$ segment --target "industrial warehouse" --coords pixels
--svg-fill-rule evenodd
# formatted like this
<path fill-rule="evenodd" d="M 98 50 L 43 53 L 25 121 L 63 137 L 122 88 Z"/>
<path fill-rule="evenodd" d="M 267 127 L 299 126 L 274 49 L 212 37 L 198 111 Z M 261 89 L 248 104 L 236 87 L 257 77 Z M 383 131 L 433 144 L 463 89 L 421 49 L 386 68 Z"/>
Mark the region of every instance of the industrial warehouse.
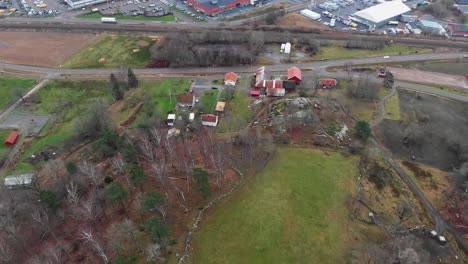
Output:
<path fill-rule="evenodd" d="M 213 14 L 220 11 L 236 7 L 243 6 L 251 4 L 254 5 L 253 0 L 188 0 L 188 4 L 197 8 L 208 14 Z"/>
<path fill-rule="evenodd" d="M 401 15 L 406 13 L 412 10 L 406 5 L 400 1 L 388 1 L 390 2 L 385 2 L 363 10 L 359 11 L 355 13 L 355 17 L 359 18 L 362 22 L 362 23 L 367 25 L 372 28 L 377 28 L 381 27 L 385 25 L 390 21 L 398 21 Z"/>

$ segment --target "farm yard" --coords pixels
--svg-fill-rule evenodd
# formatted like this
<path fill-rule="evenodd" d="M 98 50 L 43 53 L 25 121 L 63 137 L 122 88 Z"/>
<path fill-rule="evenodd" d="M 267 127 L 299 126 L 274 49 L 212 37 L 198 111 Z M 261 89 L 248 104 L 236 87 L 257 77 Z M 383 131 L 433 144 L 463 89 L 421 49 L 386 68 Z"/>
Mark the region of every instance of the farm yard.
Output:
<path fill-rule="evenodd" d="M 68 58 L 76 53 L 93 41 L 96 37 L 92 34 L 79 34 L 63 33 L 41 32 L 2 32 L 0 42 L 0 55 L 2 62 L 27 65 L 33 65 L 49 67 L 57 67 L 65 62 Z"/>
<path fill-rule="evenodd" d="M 262 172 L 224 204 L 208 215 L 201 228 L 195 236 L 193 258 L 193 263 L 346 263 L 346 250 L 350 245 L 348 227 L 348 214 L 345 201 L 347 196 L 355 190 L 356 186 L 354 182 L 357 156 L 346 157 L 336 152 L 324 152 L 317 150 L 284 147 L 278 149 L 276 155 Z"/>
<path fill-rule="evenodd" d="M 98 36 L 91 44 L 67 60 L 63 65 L 64 67 L 75 68 L 88 68 L 111 67 L 118 67 L 124 65 L 127 67 L 144 67 L 150 60 L 150 47 L 155 42 L 154 38 L 143 36 L 134 36 L 112 35 L 104 34 Z"/>

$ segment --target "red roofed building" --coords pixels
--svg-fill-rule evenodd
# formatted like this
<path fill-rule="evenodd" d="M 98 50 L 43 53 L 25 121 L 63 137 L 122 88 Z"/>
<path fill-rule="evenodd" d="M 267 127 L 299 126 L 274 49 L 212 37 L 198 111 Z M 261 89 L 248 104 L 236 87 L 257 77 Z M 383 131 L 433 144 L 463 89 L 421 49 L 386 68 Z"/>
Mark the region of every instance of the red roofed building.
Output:
<path fill-rule="evenodd" d="M 250 2 L 250 0 L 189 0 L 187 1 L 188 5 L 192 6 L 208 14 L 211 14 L 219 12 L 225 10 L 237 7 L 238 6 L 244 5 L 248 5 Z"/>
<path fill-rule="evenodd" d="M 17 141 L 19 137 L 19 135 L 17 131 L 12 131 L 8 136 L 4 143 L 5 145 L 9 146 L 13 146 Z"/>
<path fill-rule="evenodd" d="M 297 83 L 295 84 L 300 84 L 300 83 L 302 80 L 302 75 L 301 70 L 296 67 L 293 67 L 288 70 L 288 80 L 294 81 Z"/>
<path fill-rule="evenodd" d="M 218 116 L 211 114 L 205 114 L 201 116 L 202 124 L 202 125 L 207 126 L 217 126 L 218 122 Z"/>
<path fill-rule="evenodd" d="M 284 96 L 285 94 L 285 90 L 283 87 L 283 81 L 279 80 L 267 80 L 266 82 L 265 80 L 265 85 L 267 96 Z"/>
<path fill-rule="evenodd" d="M 258 90 L 252 90 L 250 93 L 251 96 L 254 97 L 259 97 L 260 95 L 260 91 Z"/>
<path fill-rule="evenodd" d="M 330 88 L 335 88 L 337 84 L 338 83 L 336 79 L 320 79 L 319 84 L 321 87 L 321 88 L 325 89 Z"/>
<path fill-rule="evenodd" d="M 237 77 L 238 77 L 236 73 L 232 72 L 230 72 L 225 75 L 224 84 L 228 86 L 235 86 L 237 81 Z"/>
<path fill-rule="evenodd" d="M 449 32 L 451 36 L 457 37 L 467 37 L 468 35 L 468 25 L 466 24 L 448 24 L 447 26 L 448 32 Z"/>
<path fill-rule="evenodd" d="M 264 66 L 256 70 L 255 77 L 255 86 L 256 88 L 260 88 L 260 86 L 259 86 L 265 79 L 265 68 Z"/>
<path fill-rule="evenodd" d="M 178 106 L 183 108 L 186 107 L 193 107 L 195 103 L 195 96 L 192 94 L 194 93 L 183 93 L 177 95 L 177 104 Z"/>

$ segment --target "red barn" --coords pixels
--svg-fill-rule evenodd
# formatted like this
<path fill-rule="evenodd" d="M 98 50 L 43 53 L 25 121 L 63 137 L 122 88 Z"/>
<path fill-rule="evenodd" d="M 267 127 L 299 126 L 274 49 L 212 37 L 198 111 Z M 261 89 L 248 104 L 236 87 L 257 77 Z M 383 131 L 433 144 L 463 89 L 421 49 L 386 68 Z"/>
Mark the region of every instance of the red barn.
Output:
<path fill-rule="evenodd" d="M 296 67 L 291 67 L 293 68 L 288 69 L 288 80 L 294 81 L 297 83 L 295 84 L 300 84 L 300 83 L 302 80 L 302 75 L 301 70 Z"/>
<path fill-rule="evenodd" d="M 19 135 L 17 131 L 12 131 L 8 136 L 4 143 L 5 145 L 9 146 L 13 146 L 17 141 L 19 137 Z"/>

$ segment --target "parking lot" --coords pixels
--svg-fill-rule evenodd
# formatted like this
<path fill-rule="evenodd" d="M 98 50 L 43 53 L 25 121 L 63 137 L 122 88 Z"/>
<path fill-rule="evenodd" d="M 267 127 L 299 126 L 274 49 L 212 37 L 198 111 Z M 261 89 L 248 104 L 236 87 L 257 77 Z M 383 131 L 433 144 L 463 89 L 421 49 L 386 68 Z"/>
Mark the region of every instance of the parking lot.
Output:
<path fill-rule="evenodd" d="M 67 7 L 63 1 L 51 0 L 17 0 L 14 1 L 21 11 L 28 16 L 55 16 L 60 14 L 66 11 Z"/>

